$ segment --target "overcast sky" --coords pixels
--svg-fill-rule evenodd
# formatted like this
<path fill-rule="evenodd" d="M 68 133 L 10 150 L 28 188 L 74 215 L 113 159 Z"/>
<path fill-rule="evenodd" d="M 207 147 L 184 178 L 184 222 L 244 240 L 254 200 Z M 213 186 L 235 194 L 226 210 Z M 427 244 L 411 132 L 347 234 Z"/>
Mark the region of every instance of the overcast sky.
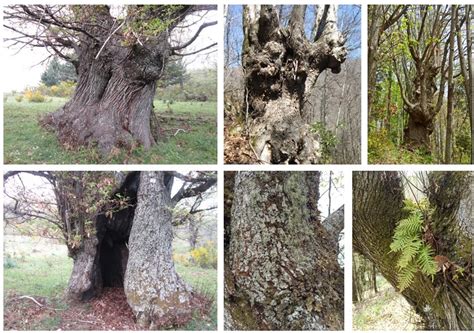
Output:
<path fill-rule="evenodd" d="M 9 92 L 13 90 L 20 91 L 29 86 L 35 86 L 39 84 L 41 75 L 47 65 L 37 65 L 50 54 L 45 50 L 40 48 L 26 48 L 18 52 L 18 49 L 9 49 L 4 47 L 2 60 L 2 79 L 5 80 L 4 85 L 4 92 Z M 207 54 L 205 50 L 203 54 L 193 55 L 195 56 L 184 57 L 184 61 L 188 69 L 193 69 L 205 67 L 215 67 L 217 60 L 217 52 Z M 204 29 L 194 43 L 184 51 L 189 52 L 209 45 L 217 41 L 218 33 L 216 33 L 217 25 Z M 196 24 L 185 31 L 178 31 L 183 41 L 188 39 L 186 37 L 192 36 L 202 23 L 217 20 L 218 15 L 218 11 L 209 11 L 204 20 Z M 11 32 L 2 27 L 2 36 L 6 37 L 11 36 Z M 186 20 L 195 20 L 196 16 L 189 16 Z"/>

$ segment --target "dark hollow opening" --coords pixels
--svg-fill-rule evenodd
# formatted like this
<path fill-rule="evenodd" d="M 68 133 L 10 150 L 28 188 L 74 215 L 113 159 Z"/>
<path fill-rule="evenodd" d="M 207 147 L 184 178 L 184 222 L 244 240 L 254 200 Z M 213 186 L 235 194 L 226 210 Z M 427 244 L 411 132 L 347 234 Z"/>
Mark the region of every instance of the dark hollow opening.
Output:
<path fill-rule="evenodd" d="M 104 213 L 98 216 L 97 230 L 99 241 L 98 249 L 99 251 L 98 256 L 100 273 L 102 280 L 102 287 L 123 288 L 125 275 L 128 259 L 128 242 L 133 221 L 137 200 L 137 195 L 139 180 L 139 172 L 131 172 L 125 178 L 119 189 L 112 194 L 112 198 L 117 197 L 127 198 L 127 203 L 126 207 L 113 212 L 111 216 Z"/>

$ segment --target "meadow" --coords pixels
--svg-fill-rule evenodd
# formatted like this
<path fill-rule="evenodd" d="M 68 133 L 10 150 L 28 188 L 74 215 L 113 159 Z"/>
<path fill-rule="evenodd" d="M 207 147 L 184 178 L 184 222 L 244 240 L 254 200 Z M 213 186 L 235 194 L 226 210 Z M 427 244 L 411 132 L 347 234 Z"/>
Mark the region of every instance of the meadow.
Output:
<path fill-rule="evenodd" d="M 29 102 L 24 99 L 19 102 L 11 95 L 5 95 L 4 100 L 4 164 L 213 164 L 217 162 L 217 105 L 216 101 L 199 102 L 195 101 L 181 102 L 170 102 L 163 100 L 154 100 L 155 111 L 159 119 L 165 138 L 156 145 L 147 151 L 140 148 L 130 151 L 121 151 L 114 155 L 106 158 L 101 157 L 96 148 L 92 147 L 71 150 L 67 150 L 59 144 L 54 134 L 40 127 L 37 120 L 44 114 L 54 111 L 63 105 L 68 99 L 56 97 L 48 97 L 46 102 L 40 103 Z"/>
<path fill-rule="evenodd" d="M 4 265 L 4 330 L 61 330 L 68 329 L 77 330 L 92 329 L 96 330 L 111 329 L 110 325 L 105 327 L 100 320 L 94 321 L 96 302 L 104 302 L 100 298 L 96 301 L 74 304 L 65 301 L 64 294 L 72 268 L 72 259 L 67 256 L 67 249 L 65 245 L 41 237 L 15 236 L 5 235 Z M 208 269 L 176 263 L 176 268 L 181 277 L 195 290 L 212 301 L 210 312 L 205 316 L 196 315 L 194 319 L 181 329 L 186 330 L 217 330 L 217 269 Z M 184 253 L 188 251 L 186 242 L 176 240 L 174 244 L 174 253 Z M 128 329 L 123 326 L 115 329 Z M 37 305 L 35 301 L 42 305 Z"/>

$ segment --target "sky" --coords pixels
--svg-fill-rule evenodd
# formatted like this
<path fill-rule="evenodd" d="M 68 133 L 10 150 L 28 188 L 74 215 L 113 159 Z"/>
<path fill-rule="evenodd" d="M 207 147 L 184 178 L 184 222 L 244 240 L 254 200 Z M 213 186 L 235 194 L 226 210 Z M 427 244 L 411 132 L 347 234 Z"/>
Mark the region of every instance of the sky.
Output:
<path fill-rule="evenodd" d="M 355 18 L 358 23 L 358 28 L 354 30 L 348 41 L 345 43 L 351 48 L 356 48 L 349 52 L 348 58 L 360 58 L 360 41 L 361 37 L 360 26 L 360 22 L 361 10 L 360 6 L 352 5 L 338 5 L 338 25 L 339 29 L 343 29 L 349 17 Z M 229 16 L 227 19 L 231 19 L 229 35 L 229 47 L 236 51 L 238 53 L 234 58 L 230 65 L 233 66 L 237 66 L 240 61 L 240 56 L 243 39 L 242 16 L 243 5 L 233 5 L 229 7 Z M 311 29 L 315 16 L 315 6 L 308 6 L 306 11 L 305 20 L 305 29 L 308 36 L 310 35 Z M 291 11 L 292 6 L 284 5 L 284 15 L 288 15 Z M 227 47 L 227 41 L 224 42 L 224 47 Z"/>
<path fill-rule="evenodd" d="M 3 46 L 2 51 L 2 79 L 4 79 L 4 92 L 9 92 L 13 90 L 20 91 L 27 87 L 39 85 L 41 75 L 47 66 L 47 64 L 38 64 L 50 54 L 44 49 L 40 48 L 26 48 L 18 52 L 18 48 L 14 49 Z M 217 51 L 207 55 L 205 51 L 203 54 L 183 58 L 188 69 L 193 69 L 205 67 L 214 67 L 217 61 Z M 217 41 L 218 34 L 216 33 L 217 25 L 204 29 L 194 43 L 184 51 L 189 52 L 209 45 Z M 193 35 L 202 22 L 216 21 L 218 16 L 218 11 L 209 11 L 206 15 L 203 21 L 185 30 L 179 31 L 179 34 L 182 40 L 187 40 L 186 37 Z M 12 32 L 2 27 L 2 37 L 12 36 Z M 188 16 L 189 21 L 197 18 L 194 16 Z M 186 21 L 182 23 L 186 24 Z"/>

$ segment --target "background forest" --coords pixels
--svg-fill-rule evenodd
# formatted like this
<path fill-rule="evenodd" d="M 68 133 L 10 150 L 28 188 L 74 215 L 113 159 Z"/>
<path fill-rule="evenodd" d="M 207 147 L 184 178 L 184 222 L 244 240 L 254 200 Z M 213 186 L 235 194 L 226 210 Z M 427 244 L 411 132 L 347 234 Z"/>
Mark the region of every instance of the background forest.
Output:
<path fill-rule="evenodd" d="M 473 75 L 472 42 L 473 13 L 472 6 L 430 6 L 388 5 L 388 6 L 368 6 L 368 36 L 369 130 L 368 157 L 369 163 L 434 163 L 459 164 L 472 162 L 473 119 L 472 82 Z"/>
<path fill-rule="evenodd" d="M 308 99 L 309 111 L 305 111 L 305 121 L 319 137 L 322 148 L 322 158 L 320 163 L 330 163 L 341 164 L 360 163 L 360 6 L 337 6 L 337 27 L 344 38 L 347 51 L 347 59 L 341 64 L 341 72 L 336 74 L 326 70 L 321 73 L 314 86 Z M 225 70 L 224 94 L 225 108 L 225 163 L 254 163 L 255 154 L 249 146 L 245 137 L 246 133 L 244 111 L 245 92 L 244 75 L 242 65 L 242 49 L 244 37 L 243 16 L 243 6 L 227 6 L 226 13 L 224 54 Z M 308 5 L 305 10 L 304 21 L 304 30 L 307 40 L 313 40 L 317 31 L 317 13 L 321 6 L 313 5 Z M 288 27 L 293 6 L 287 5 L 278 5 L 277 8 L 281 27 Z"/>

